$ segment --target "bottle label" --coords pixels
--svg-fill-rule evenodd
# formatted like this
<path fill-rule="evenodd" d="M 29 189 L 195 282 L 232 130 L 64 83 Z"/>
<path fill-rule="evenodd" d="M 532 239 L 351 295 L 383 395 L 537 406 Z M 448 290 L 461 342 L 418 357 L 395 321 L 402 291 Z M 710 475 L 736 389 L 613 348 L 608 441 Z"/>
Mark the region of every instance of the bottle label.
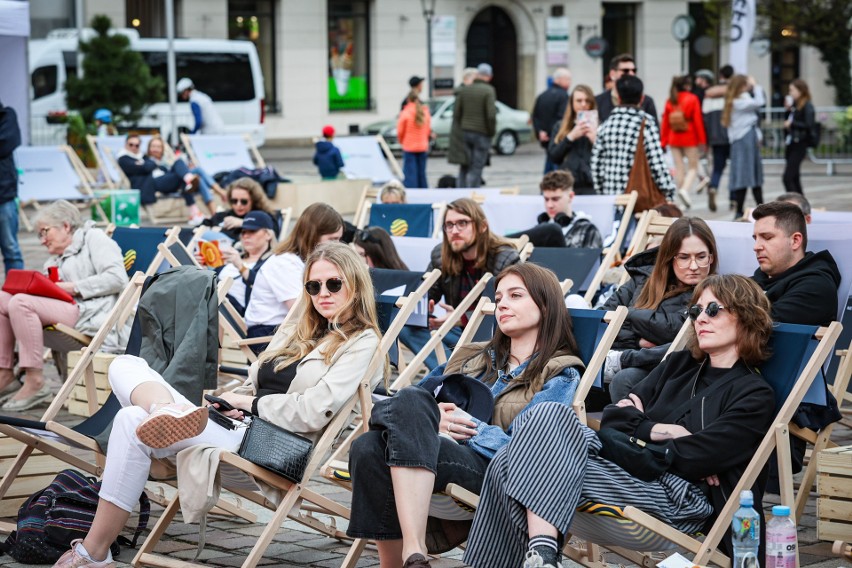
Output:
<path fill-rule="evenodd" d="M 781 535 L 768 535 L 766 546 L 767 547 L 766 558 L 767 568 L 795 568 L 796 564 L 796 554 L 797 542 L 796 533 Z"/>
<path fill-rule="evenodd" d="M 735 541 L 740 541 L 759 538 L 758 534 L 759 528 L 759 519 L 755 518 L 743 517 L 739 518 L 735 517 L 732 523 L 732 527 L 733 537 Z"/>

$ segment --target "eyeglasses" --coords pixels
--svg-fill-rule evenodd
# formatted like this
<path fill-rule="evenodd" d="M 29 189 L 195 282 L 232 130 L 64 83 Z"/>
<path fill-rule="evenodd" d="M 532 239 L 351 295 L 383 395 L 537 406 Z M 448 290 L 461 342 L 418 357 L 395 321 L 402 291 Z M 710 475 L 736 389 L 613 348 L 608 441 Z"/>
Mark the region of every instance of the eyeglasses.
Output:
<path fill-rule="evenodd" d="M 451 233 L 454 229 L 458 229 L 460 232 L 466 230 L 473 220 L 467 219 L 463 219 L 455 222 L 446 222 L 443 227 L 444 231 L 447 233 Z"/>
<path fill-rule="evenodd" d="M 138 143 L 127 143 L 127 146 L 130 148 L 136 148 L 140 147 L 140 144 Z"/>
<path fill-rule="evenodd" d="M 378 238 L 374 236 L 367 228 L 358 232 L 356 236 L 356 240 L 363 242 L 369 242 L 377 244 L 381 244 Z"/>
<path fill-rule="evenodd" d="M 700 253 L 696 255 L 682 254 L 675 255 L 674 259 L 680 269 L 686 269 L 690 267 L 694 261 L 699 268 L 704 268 L 710 265 L 712 261 L 712 255 L 708 253 Z"/>
<path fill-rule="evenodd" d="M 245 205 L 243 206 L 249 205 L 250 201 L 249 199 L 231 198 L 229 202 L 233 205 L 238 205 L 236 204 Z"/>
<path fill-rule="evenodd" d="M 721 310 L 727 309 L 716 302 L 710 302 L 705 308 L 698 304 L 693 305 L 688 308 L 687 313 L 690 319 L 694 321 L 698 319 L 702 312 L 707 314 L 708 318 L 713 318 L 717 316 Z"/>
<path fill-rule="evenodd" d="M 340 278 L 331 278 L 325 281 L 312 280 L 305 283 L 305 289 L 309 295 L 314 296 L 318 295 L 321 291 L 323 283 L 330 294 L 339 293 L 343 286 L 343 280 Z"/>
<path fill-rule="evenodd" d="M 51 227 L 45 227 L 39 230 L 38 233 L 39 239 L 44 239 L 48 234 L 50 230 L 54 228 L 55 227 L 49 226 Z"/>

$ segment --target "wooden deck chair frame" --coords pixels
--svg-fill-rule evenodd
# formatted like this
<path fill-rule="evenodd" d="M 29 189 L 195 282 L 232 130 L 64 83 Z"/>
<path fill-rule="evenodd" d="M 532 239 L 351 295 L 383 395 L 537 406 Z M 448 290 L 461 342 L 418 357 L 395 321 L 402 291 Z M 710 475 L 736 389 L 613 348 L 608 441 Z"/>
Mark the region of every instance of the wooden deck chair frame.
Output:
<path fill-rule="evenodd" d="M 109 148 L 104 148 L 104 153 L 107 159 L 112 160 L 116 171 L 119 173 L 120 178 L 117 182 L 111 178 L 111 175 L 103 156 L 100 152 L 98 141 L 98 137 L 93 135 L 85 135 L 88 145 L 96 159 L 98 169 L 104 179 L 104 184 L 107 188 L 114 189 L 130 188 L 130 182 L 121 168 L 118 166 L 117 159 Z M 160 137 L 164 145 L 164 157 L 168 160 L 173 160 L 175 156 L 174 151 L 164 138 Z"/>
<path fill-rule="evenodd" d="M 152 260 L 146 268 L 145 266 L 144 274 L 146 277 L 155 275 L 164 261 L 168 261 L 158 246 L 161 244 L 168 248 L 175 243 L 180 242 L 180 226 L 174 226 L 164 231 L 165 237 L 163 243 L 158 243 L 157 252 Z M 108 236 L 112 237 L 114 231 L 117 227 L 111 223 L 105 230 Z"/>
<path fill-rule="evenodd" d="M 572 402 L 572 407 L 580 419 L 585 423 L 585 399 L 594 383 L 605 361 L 606 356 L 626 318 L 628 312 L 626 307 L 621 306 L 603 316 L 608 325 L 591 358 L 580 380 Z M 488 298 L 480 298 L 456 347 L 469 344 L 486 316 L 495 314 L 496 305 Z M 477 509 L 480 496 L 456 484 L 450 484 L 445 488 L 445 493 L 468 508 Z M 351 484 L 341 481 L 335 477 L 335 470 L 348 471 L 348 465 L 340 459 L 340 452 L 335 452 L 323 472 L 325 477 L 347 488 L 351 488 Z M 355 539 L 342 563 L 340 568 L 354 568 L 367 543 L 367 539 Z"/>
<path fill-rule="evenodd" d="M 359 217 L 355 217 L 357 229 L 363 229 L 369 225 L 369 221 L 370 215 L 374 202 L 366 201 L 364 204 L 360 219 Z M 446 202 L 438 202 L 432 204 L 433 218 L 439 219 L 443 219 L 447 206 Z M 429 237 L 434 239 L 442 237 L 443 230 L 439 223 L 434 223 L 433 231 Z"/>
<path fill-rule="evenodd" d="M 363 217 L 365 209 L 368 204 L 375 203 L 378 198 L 381 190 L 371 185 L 365 185 L 363 189 L 353 217 L 357 225 Z"/>
<path fill-rule="evenodd" d="M 101 219 L 106 219 L 108 218 L 101 205 L 100 201 L 94 198 L 93 187 L 97 184 L 89 171 L 82 162 L 74 150 L 68 145 L 60 145 L 59 148 L 68 159 L 72 168 L 77 175 L 79 184 L 78 188 L 81 194 L 79 199 L 86 199 L 85 203 L 71 203 L 81 211 L 90 206 L 95 207 L 97 212 Z M 34 227 L 32 221 L 24 212 L 25 206 L 31 206 L 38 212 L 41 207 L 41 201 L 34 199 L 21 200 L 19 208 L 19 219 L 27 231 L 33 231 Z M 74 198 L 69 197 L 68 200 L 72 202 Z"/>
<path fill-rule="evenodd" d="M 629 222 L 632 217 L 638 195 L 637 191 L 632 191 L 628 194 L 622 194 L 615 197 L 615 206 L 623 208 L 618 230 L 615 238 L 612 244 L 604 251 L 604 255 L 599 267 L 591 281 L 587 291 L 584 297 L 585 301 L 590 305 L 600 286 L 606 272 L 613 264 L 618 259 L 619 251 L 625 237 L 628 228 Z"/>
<path fill-rule="evenodd" d="M 779 477 L 781 488 L 781 503 L 794 508 L 794 497 L 789 446 L 789 423 L 811 384 L 830 355 L 843 327 L 837 321 L 829 326 L 818 330 L 815 336 L 819 342 L 775 417 L 774 424 L 769 428 L 732 494 L 737 495 L 743 490 L 751 487 L 764 467 L 773 451 L 777 450 Z M 731 566 L 731 560 L 717 549 L 739 504 L 737 499 L 729 499 L 704 539 L 700 541 L 692 536 L 682 533 L 635 507 L 625 506 L 622 517 L 694 554 L 693 563 L 700 565 L 714 564 L 727 568 Z M 567 537 L 568 543 L 562 551 L 566 556 L 583 565 L 598 568 L 607 566 L 594 543 L 588 543 L 584 546 L 574 546 Z M 616 546 L 607 546 L 606 548 L 625 558 L 642 566 L 656 565 L 659 559 L 650 557 L 648 552 L 635 551 Z"/>
<path fill-rule="evenodd" d="M 372 407 L 370 378 L 384 362 L 391 347 L 396 341 L 401 330 L 418 303 L 413 294 L 401 302 L 401 307 L 383 336 L 378 349 L 364 373 L 358 391 L 343 407 L 329 424 L 316 444 L 301 483 L 293 483 L 240 457 L 234 453 L 222 452 L 221 463 L 234 467 L 251 476 L 281 490 L 286 491 L 286 495 L 278 505 L 274 506 L 260 493 L 237 489 L 231 490 L 237 495 L 274 511 L 272 519 L 267 523 L 248 556 L 242 564 L 242 568 L 254 568 L 284 521 L 289 518 L 329 536 L 344 539 L 346 534 L 337 528 L 334 522 L 326 523 L 312 515 L 316 511 L 348 519 L 349 509 L 307 488 L 308 482 L 321 466 L 334 441 L 341 435 L 356 404 L 360 403 L 362 419 L 359 431 L 367 431 Z M 165 555 L 154 554 L 153 550 L 178 511 L 179 500 L 176 496 L 164 511 L 132 562 L 132 566 L 158 566 L 164 568 L 194 565 L 186 562 L 178 562 Z M 431 272 L 430 278 L 438 276 Z"/>
<path fill-rule="evenodd" d="M 654 210 L 649 210 L 642 213 L 636 228 L 628 250 L 628 254 L 636 254 L 645 250 L 652 238 L 664 236 L 669 228 L 677 219 L 663 216 L 658 212 Z M 630 278 L 629 274 L 625 271 L 620 281 L 620 285 L 626 283 Z"/>

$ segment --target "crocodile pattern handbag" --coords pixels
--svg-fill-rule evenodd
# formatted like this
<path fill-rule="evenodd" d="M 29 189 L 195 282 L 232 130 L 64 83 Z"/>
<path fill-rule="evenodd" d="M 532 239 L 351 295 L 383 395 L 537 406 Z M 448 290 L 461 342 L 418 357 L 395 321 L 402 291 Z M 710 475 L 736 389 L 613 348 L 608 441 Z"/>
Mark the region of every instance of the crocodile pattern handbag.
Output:
<path fill-rule="evenodd" d="M 238 451 L 239 456 L 257 465 L 280 475 L 292 482 L 301 483 L 313 449 L 313 444 L 309 439 L 286 430 L 266 420 L 253 416 L 247 432 Z"/>

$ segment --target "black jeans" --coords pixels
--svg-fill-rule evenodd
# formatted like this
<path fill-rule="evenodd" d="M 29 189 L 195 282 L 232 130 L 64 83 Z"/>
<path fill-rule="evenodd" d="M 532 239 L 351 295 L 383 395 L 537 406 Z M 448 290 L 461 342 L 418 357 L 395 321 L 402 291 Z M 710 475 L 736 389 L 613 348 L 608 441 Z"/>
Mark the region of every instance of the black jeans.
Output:
<path fill-rule="evenodd" d="M 709 185 L 712 189 L 718 189 L 724 169 L 730 154 L 730 144 L 724 145 L 712 145 L 713 161 L 713 168 Z"/>
<path fill-rule="evenodd" d="M 800 173 L 801 165 L 807 154 L 807 144 L 804 142 L 792 142 L 785 148 L 785 157 L 786 161 L 785 168 L 783 175 L 783 183 L 786 191 L 803 194 Z"/>
<path fill-rule="evenodd" d="M 416 385 L 401 390 L 391 398 L 375 405 L 370 421 L 371 430 L 357 438 L 352 444 L 349 463 L 353 486 L 351 517 L 347 533 L 350 537 L 380 540 L 402 539 L 389 467 L 409 467 L 426 469 L 436 474 L 433 492 L 440 492 L 451 482 L 476 493 L 480 492 L 489 460 L 467 447 L 438 435 L 440 412 L 432 394 Z"/>
<path fill-rule="evenodd" d="M 615 374 L 610 384 L 609 389 L 611 400 L 615 403 L 624 398 L 631 392 L 633 387 L 650 374 L 653 369 L 660 364 L 671 343 L 650 348 L 630 349 L 622 351 L 620 359 L 622 370 Z"/>

